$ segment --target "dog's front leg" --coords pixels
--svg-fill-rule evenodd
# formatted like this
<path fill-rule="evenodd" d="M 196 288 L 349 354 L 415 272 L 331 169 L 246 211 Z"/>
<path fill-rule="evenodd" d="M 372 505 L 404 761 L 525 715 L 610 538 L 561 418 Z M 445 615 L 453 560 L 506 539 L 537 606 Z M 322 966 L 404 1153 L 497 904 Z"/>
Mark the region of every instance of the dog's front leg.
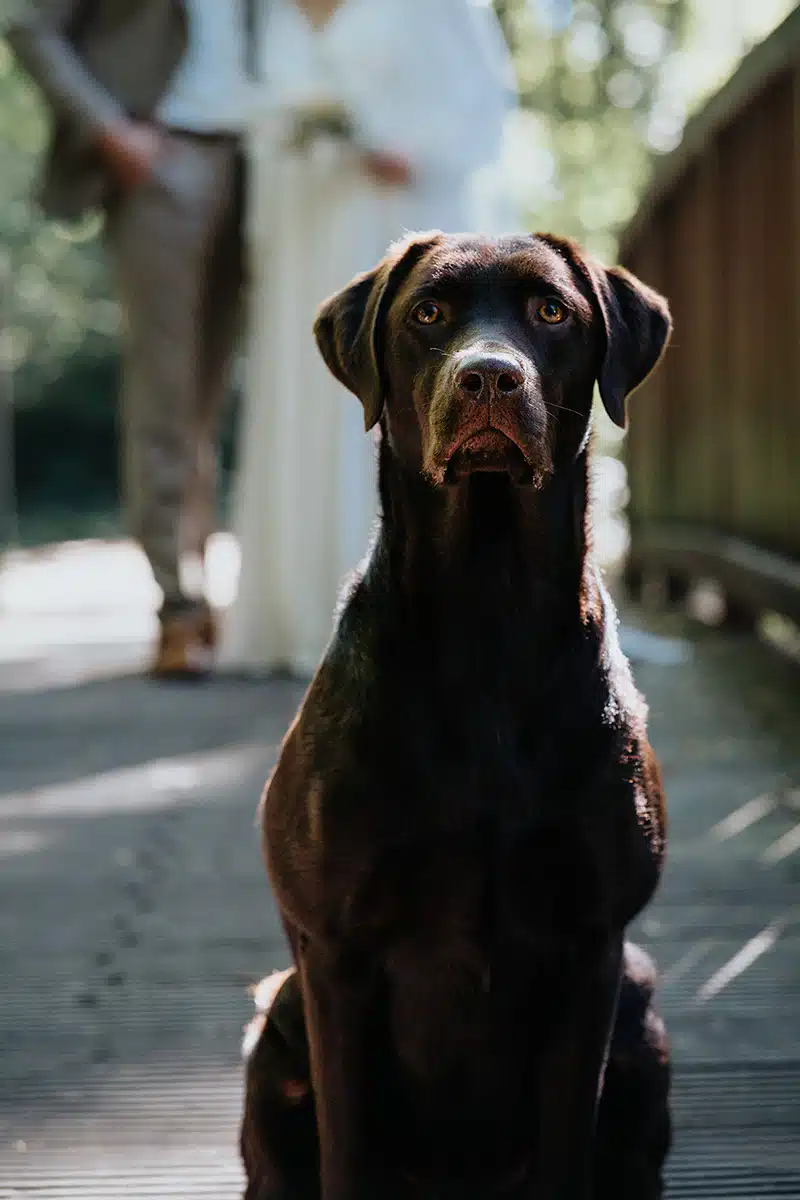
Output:
<path fill-rule="evenodd" d="M 623 938 L 621 934 L 581 952 L 579 969 L 574 980 L 568 1013 L 564 1013 L 558 1034 L 549 1040 L 540 1063 L 537 1081 L 538 1130 L 536 1140 L 536 1156 L 530 1193 L 531 1200 L 588 1200 L 591 1194 L 591 1173 L 596 1112 L 603 1070 L 617 1002 L 622 960 Z"/>
<path fill-rule="evenodd" d="M 312 1083 L 316 1108 L 320 1155 L 321 1200 L 377 1200 L 369 1179 L 365 1127 L 367 1108 L 365 1101 L 365 1073 L 367 1068 L 365 1033 L 371 1000 L 371 987 L 368 973 L 339 949 L 321 945 L 309 940 L 299 945 L 297 955 L 308 1040 Z"/>

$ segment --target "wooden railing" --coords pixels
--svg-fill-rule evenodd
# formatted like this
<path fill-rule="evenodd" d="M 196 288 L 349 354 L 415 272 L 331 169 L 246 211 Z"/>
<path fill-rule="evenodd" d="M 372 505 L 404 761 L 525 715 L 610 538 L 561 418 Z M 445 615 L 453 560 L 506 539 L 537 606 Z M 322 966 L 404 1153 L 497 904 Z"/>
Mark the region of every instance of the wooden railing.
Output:
<path fill-rule="evenodd" d="M 730 81 L 690 123 L 680 147 L 664 161 L 621 244 L 620 261 L 669 297 L 675 321 L 673 341 L 661 368 L 632 401 L 631 426 L 627 442 L 633 570 L 658 562 L 673 572 L 718 574 L 746 606 L 776 607 L 800 619 L 800 7 L 770 37 L 753 50 Z M 774 596 L 765 580 L 773 574 L 790 588 Z"/>

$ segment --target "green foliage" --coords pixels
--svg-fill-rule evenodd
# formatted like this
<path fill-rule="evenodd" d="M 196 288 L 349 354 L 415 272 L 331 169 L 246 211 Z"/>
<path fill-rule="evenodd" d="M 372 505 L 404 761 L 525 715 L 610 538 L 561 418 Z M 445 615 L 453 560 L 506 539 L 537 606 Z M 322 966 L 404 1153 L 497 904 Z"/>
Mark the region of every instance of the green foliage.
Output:
<path fill-rule="evenodd" d="M 118 319 L 117 310 L 110 298 L 97 218 L 90 218 L 80 226 L 67 228 L 44 220 L 30 198 L 46 137 L 46 117 L 35 91 L 15 65 L 6 44 L 0 40 L 0 284 L 0 368 L 13 371 L 16 406 L 36 403 L 49 384 L 61 375 L 67 362 L 77 355 L 114 354 Z"/>
<path fill-rule="evenodd" d="M 666 127 L 661 92 L 662 69 L 680 44 L 687 27 L 691 0 L 497 0 L 497 8 L 515 56 L 522 102 L 528 116 L 518 155 L 526 139 L 539 149 L 528 186 L 528 208 L 535 225 L 571 234 L 601 253 L 612 256 L 617 232 L 633 214 L 653 150 L 669 149 L 680 134 L 680 118 Z"/>

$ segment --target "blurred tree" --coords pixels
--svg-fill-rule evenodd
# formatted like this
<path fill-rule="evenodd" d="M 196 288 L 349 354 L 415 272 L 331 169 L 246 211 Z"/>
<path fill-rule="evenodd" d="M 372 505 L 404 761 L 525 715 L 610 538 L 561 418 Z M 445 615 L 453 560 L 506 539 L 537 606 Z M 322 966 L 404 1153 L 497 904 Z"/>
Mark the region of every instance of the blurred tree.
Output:
<path fill-rule="evenodd" d="M 686 112 L 663 95 L 661 86 L 664 66 L 680 45 L 686 32 L 693 0 L 496 0 L 496 6 L 516 61 L 523 110 L 509 145 L 509 165 L 534 225 L 574 235 L 602 254 L 613 255 L 615 234 L 634 212 L 651 153 L 672 149 L 679 139 Z"/>
<path fill-rule="evenodd" d="M 60 375 L 65 361 L 77 352 L 86 352 L 91 359 L 114 350 L 118 319 L 117 310 L 109 296 L 103 257 L 97 237 L 101 222 L 95 217 L 70 228 L 45 221 L 29 199 L 46 134 L 45 115 L 33 88 L 18 70 L 5 43 L 0 39 L 0 264 L 0 365 L 15 372 L 15 404 L 33 403 L 45 385 Z"/>
<path fill-rule="evenodd" d="M 4 385 L 0 402 L 14 407 L 2 422 L 0 476 L 6 480 L 0 503 L 0 544 L 16 533 L 15 507 L 21 509 L 23 530 L 31 511 L 107 511 L 115 509 L 117 486 L 116 422 L 113 381 L 116 372 L 118 313 L 109 292 L 97 216 L 71 227 L 45 221 L 30 199 L 46 135 L 46 117 L 34 88 L 17 68 L 6 44 L 0 39 L 0 373 Z M 15 496 L 8 495 L 12 454 Z"/>

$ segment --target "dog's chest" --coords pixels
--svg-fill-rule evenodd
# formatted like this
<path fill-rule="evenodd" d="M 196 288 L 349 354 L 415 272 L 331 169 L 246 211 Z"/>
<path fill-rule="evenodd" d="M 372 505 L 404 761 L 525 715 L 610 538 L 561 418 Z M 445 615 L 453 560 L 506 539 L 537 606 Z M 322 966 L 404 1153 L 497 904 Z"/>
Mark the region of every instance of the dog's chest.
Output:
<path fill-rule="evenodd" d="M 359 806 L 366 816 L 363 865 L 369 864 L 355 884 L 351 917 L 384 962 L 388 982 L 393 1043 L 404 1075 L 424 1093 L 446 1084 L 498 1104 L 513 1093 L 520 1066 L 534 1050 L 521 1045 L 536 1007 L 553 1001 L 580 955 L 581 945 L 608 921 L 608 821 L 596 823 L 569 787 L 578 777 L 572 769 L 550 771 L 551 747 L 532 738 L 525 746 L 525 729 L 493 705 L 473 722 L 436 723 L 399 750 L 373 803 Z"/>
<path fill-rule="evenodd" d="M 596 913 L 605 885 L 601 863 L 608 860 L 615 815 L 599 791 L 608 780 L 613 738 L 600 719 L 585 728 L 580 746 L 567 753 L 554 735 L 538 729 L 535 720 L 520 721 L 517 707 L 470 698 L 449 712 L 400 714 L 371 761 L 361 756 L 356 777 L 345 769 L 332 789 L 324 788 L 318 843 L 346 895 L 350 927 L 373 929 L 383 940 L 385 927 L 398 921 L 406 927 L 438 930 L 438 954 L 446 940 L 460 962 L 490 951 L 497 929 L 527 938 L 582 924 L 585 913 Z"/>
<path fill-rule="evenodd" d="M 553 834 L 540 853 L 524 835 L 504 846 L 491 827 L 484 825 L 460 839 L 412 846 L 384 867 L 373 915 L 383 912 L 387 919 L 379 944 L 386 982 L 391 1039 L 401 1077 L 416 1095 L 433 1099 L 441 1093 L 471 1097 L 482 1105 L 515 1107 L 534 1051 L 531 1031 L 547 1021 L 580 956 L 581 939 L 591 934 L 591 902 L 599 900 L 578 846 Z M 576 924 L 576 895 L 583 891 L 582 913 Z"/>

